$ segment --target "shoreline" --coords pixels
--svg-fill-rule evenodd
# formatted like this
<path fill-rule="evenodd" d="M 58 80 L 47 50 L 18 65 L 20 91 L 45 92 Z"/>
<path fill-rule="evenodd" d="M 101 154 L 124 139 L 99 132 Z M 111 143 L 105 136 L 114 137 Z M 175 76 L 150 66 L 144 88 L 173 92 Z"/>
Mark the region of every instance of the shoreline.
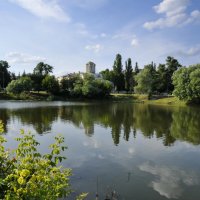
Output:
<path fill-rule="evenodd" d="M 116 94 L 109 94 L 111 95 L 102 99 L 96 98 L 77 98 L 58 95 L 58 96 L 53 95 L 42 92 L 36 93 L 38 92 L 34 92 L 32 93 L 24 93 L 17 95 L 2 93 L 0 93 L 0 100 L 4 100 L 25 101 L 68 101 L 81 102 L 79 101 L 86 102 L 90 102 L 99 101 L 106 102 L 104 101 L 113 102 L 126 102 L 139 103 L 153 105 L 174 106 L 193 106 L 193 105 L 197 106 L 200 104 L 193 104 L 195 103 L 189 104 L 180 100 L 176 97 L 172 96 L 167 96 L 153 95 L 151 100 L 148 100 L 148 96 L 147 95 L 129 94 L 120 94 L 122 93 Z"/>

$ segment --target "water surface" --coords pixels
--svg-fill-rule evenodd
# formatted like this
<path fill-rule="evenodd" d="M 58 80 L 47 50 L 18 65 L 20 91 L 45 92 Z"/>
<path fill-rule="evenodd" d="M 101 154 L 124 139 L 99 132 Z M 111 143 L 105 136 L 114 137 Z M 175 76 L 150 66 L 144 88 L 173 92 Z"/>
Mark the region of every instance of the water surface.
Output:
<path fill-rule="evenodd" d="M 154 106 L 142 104 L 122 103 L 99 103 L 47 102 L 28 102 L 0 101 L 0 119 L 3 120 L 8 142 L 7 146 L 12 148 L 16 147 L 16 143 L 14 139 L 18 134 L 21 128 L 36 134 L 37 138 L 41 144 L 40 149 L 43 153 L 48 151 L 48 145 L 53 142 L 53 137 L 59 133 L 63 134 L 68 149 L 65 153 L 68 159 L 62 164 L 73 169 L 73 175 L 71 179 L 71 184 L 76 193 L 85 192 L 90 192 L 88 199 L 94 199 L 97 189 L 101 199 L 114 190 L 117 192 L 118 199 L 133 200 L 149 199 L 154 200 L 174 199 L 189 200 L 199 200 L 200 192 L 200 111 L 199 107 L 178 107 Z M 98 189 L 97 186 L 97 177 L 98 179 Z"/>

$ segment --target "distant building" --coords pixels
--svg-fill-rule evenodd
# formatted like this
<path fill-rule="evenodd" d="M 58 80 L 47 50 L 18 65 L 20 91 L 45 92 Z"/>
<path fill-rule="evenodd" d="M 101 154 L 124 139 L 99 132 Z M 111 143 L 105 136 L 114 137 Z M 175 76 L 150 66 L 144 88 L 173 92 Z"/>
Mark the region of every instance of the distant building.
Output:
<path fill-rule="evenodd" d="M 86 73 L 90 73 L 95 74 L 95 70 L 96 64 L 90 61 L 90 63 L 89 61 L 86 65 Z"/>
<path fill-rule="evenodd" d="M 73 77 L 78 75 L 83 79 L 84 79 L 84 75 L 88 73 L 94 76 L 95 78 L 96 79 L 101 78 L 103 77 L 99 74 L 94 72 L 96 72 L 96 64 L 90 61 L 86 64 L 86 72 L 84 73 L 85 72 L 81 72 L 75 73 L 77 72 L 70 73 L 63 76 L 58 77 L 57 79 L 59 82 L 60 84 L 61 80 L 65 79 L 69 79 Z"/>

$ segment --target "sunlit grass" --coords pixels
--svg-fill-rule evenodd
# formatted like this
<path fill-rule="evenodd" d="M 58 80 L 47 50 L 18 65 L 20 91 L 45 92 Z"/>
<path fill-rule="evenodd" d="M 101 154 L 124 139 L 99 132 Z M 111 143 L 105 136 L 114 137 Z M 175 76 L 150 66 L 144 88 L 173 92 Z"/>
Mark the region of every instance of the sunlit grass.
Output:
<path fill-rule="evenodd" d="M 129 100 L 135 102 L 150 104 L 168 105 L 182 106 L 186 105 L 186 102 L 182 101 L 180 101 L 177 97 L 171 96 L 164 96 L 166 97 L 156 95 L 151 98 L 153 99 L 149 100 L 148 99 L 148 95 L 138 94 L 124 94 L 118 93 L 120 94 L 112 93 L 111 96 L 113 99 L 118 100 Z"/>

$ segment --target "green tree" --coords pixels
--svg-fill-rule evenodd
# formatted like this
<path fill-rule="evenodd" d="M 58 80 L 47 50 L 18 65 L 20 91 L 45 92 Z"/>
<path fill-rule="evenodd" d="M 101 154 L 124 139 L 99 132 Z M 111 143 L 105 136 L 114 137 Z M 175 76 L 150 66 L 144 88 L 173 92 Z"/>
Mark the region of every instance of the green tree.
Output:
<path fill-rule="evenodd" d="M 10 76 L 11 74 L 11 80 L 16 80 L 17 79 L 15 73 L 11 73 Z"/>
<path fill-rule="evenodd" d="M 43 89 L 42 86 L 42 82 L 44 78 L 44 75 L 38 74 L 33 74 L 35 73 L 31 74 L 30 73 L 30 77 L 33 83 L 33 89 L 34 91 L 38 91 L 38 92 L 42 90 Z"/>
<path fill-rule="evenodd" d="M 176 96 L 181 100 L 184 100 L 189 102 L 192 101 L 200 101 L 200 64 L 196 64 L 198 65 L 189 66 L 188 68 L 184 67 L 176 71 L 172 77 L 174 86 L 175 87 L 173 93 Z"/>
<path fill-rule="evenodd" d="M 81 79 L 77 80 L 75 84 L 74 83 L 74 88 L 72 92 L 72 94 L 76 96 L 80 96 L 90 98 L 94 98 L 98 97 L 98 98 L 107 96 L 108 95 L 109 95 L 113 87 L 111 82 L 107 80 L 99 79 L 95 79 L 94 76 L 89 74 L 85 74 L 83 79 Z"/>
<path fill-rule="evenodd" d="M 107 69 L 100 72 L 100 74 L 101 74 L 103 79 L 105 80 L 109 80 L 109 81 L 113 82 L 113 75 L 114 77 L 113 72 L 114 71 Z"/>
<path fill-rule="evenodd" d="M 66 77 L 62 77 L 64 78 L 60 81 L 60 89 L 63 91 L 69 91 L 73 90 L 75 82 L 80 79 L 80 75 L 78 74 L 70 74 Z"/>
<path fill-rule="evenodd" d="M 53 76 L 47 75 L 42 81 L 42 85 L 43 89 L 50 93 L 55 94 L 59 92 L 59 84 L 55 77 Z"/>
<path fill-rule="evenodd" d="M 166 92 L 167 92 L 167 70 L 165 64 L 159 64 L 158 68 L 157 69 L 158 80 L 157 83 L 157 91 L 161 93 Z"/>
<path fill-rule="evenodd" d="M 122 61 L 122 57 L 119 53 L 118 55 L 117 53 L 116 58 L 114 62 L 113 69 L 114 78 L 113 76 L 113 81 L 115 88 L 119 93 L 120 90 L 124 90 L 124 86 L 125 84 L 123 70 Z"/>
<path fill-rule="evenodd" d="M 130 91 L 132 91 L 133 83 L 133 71 L 131 59 L 130 57 L 126 62 L 125 65 L 125 88 L 127 92 Z"/>
<path fill-rule="evenodd" d="M 182 67 L 180 63 L 179 64 L 178 60 L 172 57 L 168 56 L 166 60 L 167 76 L 167 92 L 170 93 L 174 90 L 174 87 L 172 83 L 172 79 L 173 73 L 181 67 Z"/>
<path fill-rule="evenodd" d="M 34 67 L 33 73 L 36 74 L 43 75 L 47 75 L 53 72 L 53 67 L 49 65 L 42 62 L 40 62 L 40 64 L 39 62 L 35 68 Z"/>
<path fill-rule="evenodd" d="M 135 91 L 138 93 L 146 94 L 150 95 L 152 94 L 154 79 L 153 81 L 153 77 L 151 72 L 151 68 L 148 66 L 146 67 L 138 73 L 135 77 L 136 83 L 137 81 L 137 86 L 135 86 Z"/>
<path fill-rule="evenodd" d="M 137 61 L 135 64 L 134 74 L 136 75 L 140 72 L 139 67 Z"/>
<path fill-rule="evenodd" d="M 31 77 L 21 77 L 20 79 L 14 80 L 11 81 L 6 88 L 7 92 L 15 94 L 20 94 L 22 92 L 29 92 L 32 88 L 32 82 L 30 78 Z"/>
<path fill-rule="evenodd" d="M 9 66 L 10 67 L 7 61 L 0 61 L 0 87 L 2 88 L 6 88 L 8 84 L 11 80 L 11 76 L 9 71 L 8 70 Z"/>
<path fill-rule="evenodd" d="M 42 83 L 45 77 L 51 73 L 53 72 L 53 67 L 49 65 L 42 62 L 41 62 L 37 64 L 33 71 L 33 75 L 32 73 L 30 76 L 33 82 L 33 88 L 34 90 L 39 92 L 39 91 L 43 90 Z"/>

